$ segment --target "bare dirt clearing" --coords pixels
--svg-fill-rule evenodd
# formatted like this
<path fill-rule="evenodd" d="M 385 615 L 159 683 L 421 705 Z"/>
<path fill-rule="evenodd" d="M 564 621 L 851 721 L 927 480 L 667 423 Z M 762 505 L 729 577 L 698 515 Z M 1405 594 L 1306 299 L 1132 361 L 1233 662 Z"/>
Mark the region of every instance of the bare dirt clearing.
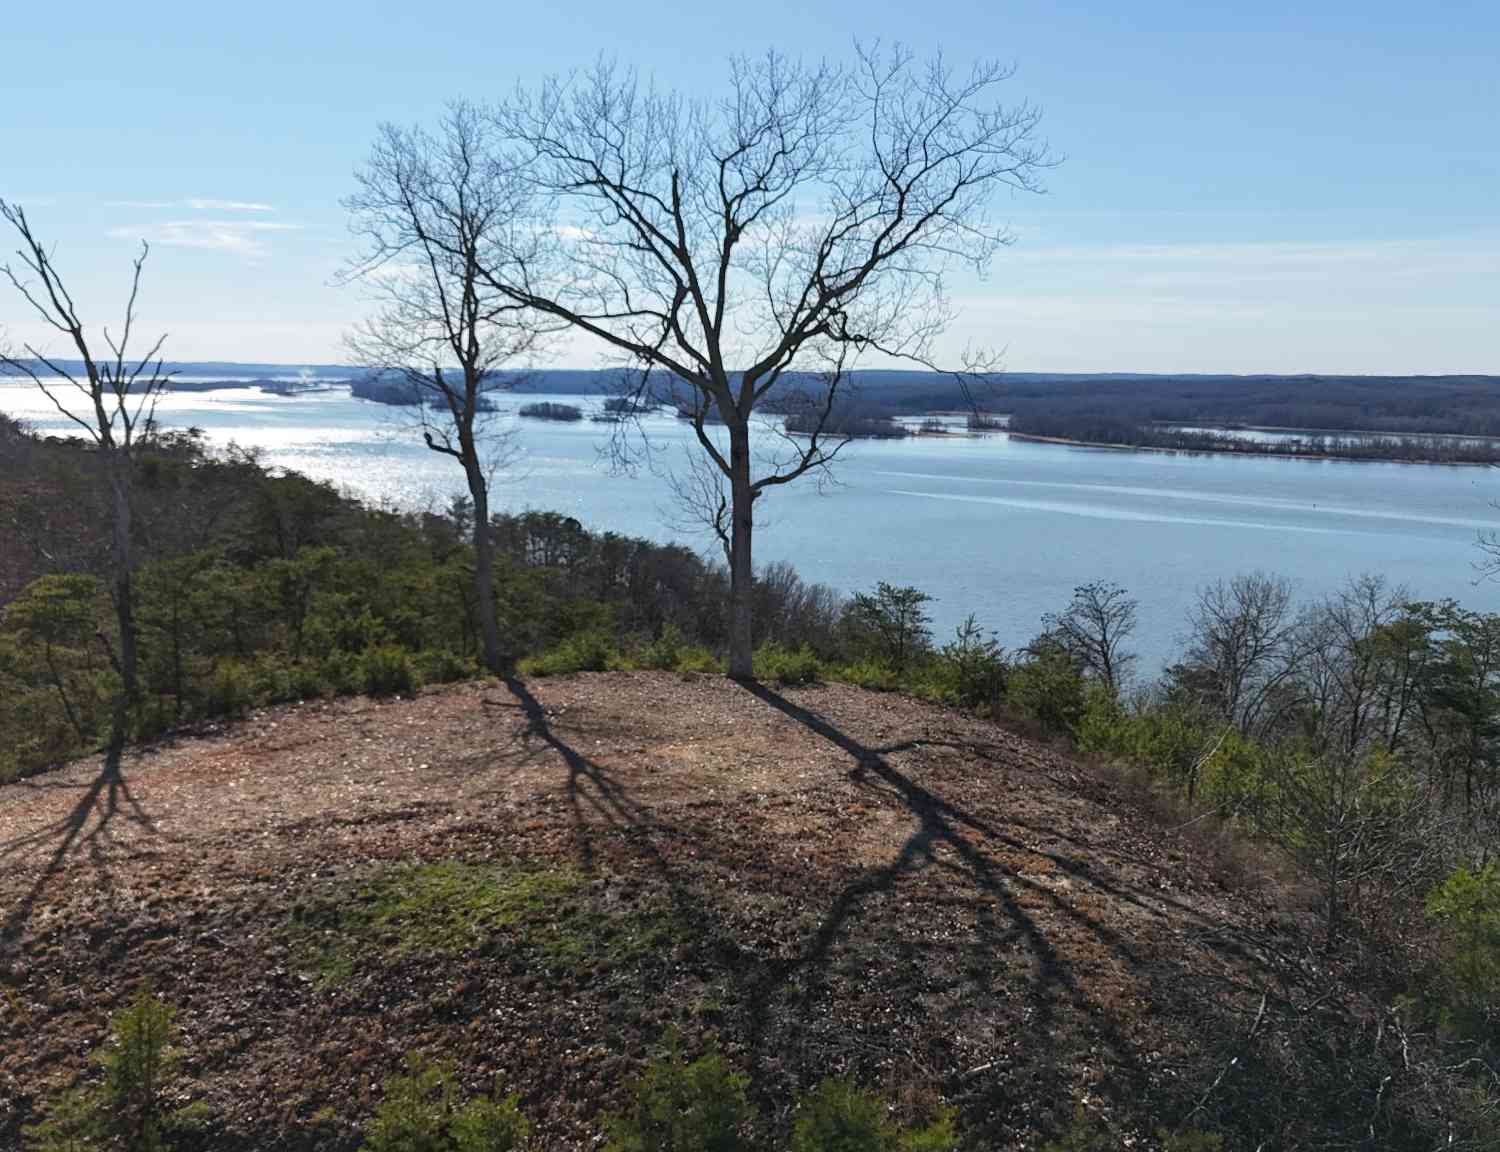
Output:
<path fill-rule="evenodd" d="M 1122 1135 L 1183 1123 L 1281 1139 L 1376 1098 L 1347 1046 L 1368 1042 L 1355 994 L 1334 984 L 1262 893 L 1220 887 L 1181 836 L 1162 830 L 1096 775 L 1005 729 L 908 699 L 835 686 L 779 691 L 711 678 L 639 673 L 458 687 L 392 703 L 352 700 L 268 710 L 226 730 L 127 756 L 117 773 L 95 761 L 0 789 L 0 1145 L 11 1144 L 51 1090 L 72 1080 L 141 976 L 180 1009 L 186 1098 L 204 1101 L 214 1116 L 205 1147 L 354 1148 L 386 1077 L 413 1048 L 455 1060 L 469 1086 L 486 1089 L 497 1072 L 517 1091 L 544 1147 L 593 1147 L 604 1111 L 670 1025 L 692 1046 L 711 1033 L 748 1074 L 769 1124 L 785 1129 L 791 1096 L 829 1074 L 852 1074 L 916 1115 L 940 1098 L 957 1105 L 966 1147 L 1033 1148 L 1083 1101 Z"/>

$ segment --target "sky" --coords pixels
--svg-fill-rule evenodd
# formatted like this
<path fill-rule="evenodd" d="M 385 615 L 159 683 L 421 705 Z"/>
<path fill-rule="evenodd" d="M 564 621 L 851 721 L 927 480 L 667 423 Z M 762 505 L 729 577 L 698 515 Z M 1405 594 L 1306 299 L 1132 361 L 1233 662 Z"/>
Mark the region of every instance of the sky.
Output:
<path fill-rule="evenodd" d="M 978 55 L 1015 64 L 1004 97 L 1043 107 L 1042 134 L 1064 162 L 1046 175 L 1046 192 L 997 205 L 1016 239 L 983 277 L 952 282 L 957 315 L 941 349 L 951 355 L 970 342 L 1003 347 L 1012 371 L 1500 373 L 1500 5 L 1490 0 L 1241 2 L 876 0 L 739 4 L 580 1 L 573 4 L 261 2 L 251 5 L 80 2 L 66 6 L 26 4 L 7 14 L 0 105 L 0 197 L 25 206 L 89 319 L 119 311 L 140 239 L 152 244 L 140 311 L 142 326 L 167 333 L 171 358 L 326 364 L 344 359 L 341 340 L 369 302 L 334 280 L 354 250 L 341 202 L 380 122 L 430 123 L 452 97 L 484 101 L 589 64 L 603 52 L 693 96 L 720 91 L 729 53 L 774 49 L 808 59 L 849 60 L 855 39 L 895 41 L 963 66 Z M 14 342 L 40 335 L 9 286 L 0 286 L 0 329 Z M 602 365 L 602 350 L 577 342 L 555 352 L 558 367 Z"/>

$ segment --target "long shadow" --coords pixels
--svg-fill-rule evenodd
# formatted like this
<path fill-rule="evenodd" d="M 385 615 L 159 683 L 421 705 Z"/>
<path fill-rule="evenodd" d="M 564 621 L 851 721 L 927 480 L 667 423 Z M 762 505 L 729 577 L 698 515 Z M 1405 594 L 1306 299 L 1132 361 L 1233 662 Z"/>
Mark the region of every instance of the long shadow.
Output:
<path fill-rule="evenodd" d="M 580 753 L 559 735 L 551 725 L 545 708 L 521 680 L 508 676 L 504 682 L 518 703 L 526 722 L 525 738 L 536 737 L 561 757 L 567 769 L 566 792 L 580 864 L 588 871 L 596 865 L 592 822 L 585 810 L 585 804 L 615 832 L 642 838 L 653 856 L 661 859 L 647 837 L 650 833 L 673 831 L 632 798 L 622 784 L 601 765 Z"/>
<path fill-rule="evenodd" d="M 872 894 L 893 888 L 902 877 L 933 865 L 960 873 L 985 897 L 977 906 L 979 947 L 992 958 L 1013 933 L 1024 938 L 1038 967 L 1043 992 L 1035 1027 L 1038 1035 L 1047 1035 L 1058 1002 L 1065 1002 L 1093 1021 L 1135 1085 L 1144 1084 L 1145 1071 L 1132 1047 L 1109 1017 L 1095 1012 L 1070 967 L 1044 931 L 1014 897 L 1016 888 L 1027 889 L 1049 903 L 1057 912 L 1095 935 L 1102 945 L 1137 967 L 1145 962 L 1122 937 L 1078 911 L 1049 888 L 997 864 L 959 831 L 966 828 L 987 840 L 1044 856 L 1097 887 L 1100 879 L 1071 860 L 1036 851 L 1004 835 L 900 772 L 887 757 L 916 745 L 909 743 L 883 748 L 864 745 L 826 719 L 757 682 L 744 682 L 742 686 L 764 703 L 842 749 L 856 762 L 849 775 L 855 782 L 893 796 L 917 819 L 917 826 L 890 861 L 855 878 L 836 897 L 826 916 L 801 952 L 770 967 L 752 993 L 751 1026 L 759 1030 L 770 1017 L 771 999 L 799 970 L 824 966 L 836 941 L 851 924 L 861 903 Z M 957 863 L 944 861 L 937 851 L 940 844 L 957 856 Z M 760 1037 L 755 1035 L 751 1048 L 758 1050 Z M 997 908 L 1010 929 L 995 916 Z"/>
<path fill-rule="evenodd" d="M 113 838 L 112 825 L 123 809 L 125 819 L 154 837 L 161 833 L 132 792 L 122 770 L 122 752 L 112 747 L 105 755 L 99 774 L 86 786 L 83 794 L 65 816 L 35 831 L 0 844 L 0 860 L 16 860 L 52 844 L 49 860 L 16 906 L 0 922 L 0 943 L 13 946 L 29 922 L 37 903 L 50 881 L 59 873 L 74 850 L 85 850 L 102 886 L 108 890 L 113 884 L 106 851 Z"/>
<path fill-rule="evenodd" d="M 1162 917 L 1162 894 L 1152 892 L 1149 904 L 1131 889 L 1112 883 L 1083 861 L 1022 843 L 904 774 L 889 758 L 917 747 L 913 742 L 866 746 L 822 716 L 792 702 L 771 689 L 754 683 L 743 685 L 754 697 L 841 749 L 854 761 L 849 775 L 857 785 L 897 803 L 915 818 L 915 827 L 888 861 L 864 869 L 837 892 L 816 926 L 790 955 L 758 961 L 751 953 L 737 953 L 742 967 L 734 976 L 745 1008 L 747 1054 L 753 1074 L 780 1057 L 776 1008 L 800 973 L 815 973 L 827 967 L 840 940 L 862 920 L 866 901 L 929 868 L 954 874 L 982 897 L 973 904 L 977 925 L 969 973 L 979 995 L 1000 994 L 1005 952 L 1020 944 L 1036 969 L 1038 984 L 1030 1026 L 1038 1036 L 1050 1035 L 1061 1011 L 1073 1016 L 1111 1051 L 1117 1068 L 1116 1091 L 1139 1096 L 1149 1080 L 1136 1047 L 1120 1032 L 1120 1021 L 1089 998 L 1070 962 L 1035 917 L 1037 907 L 1091 936 L 1101 948 L 1137 972 L 1152 968 L 1156 958 L 1142 956 L 1131 940 L 1091 917 L 1046 884 L 1003 865 L 986 849 L 1008 849 L 1051 862 L 1059 873 Z M 515 702 L 486 701 L 494 707 L 520 708 L 526 736 L 559 755 L 567 770 L 566 787 L 579 861 L 586 869 L 595 866 L 597 832 L 628 834 L 666 884 L 677 911 L 693 915 L 697 899 L 661 851 L 661 838 L 691 836 L 692 830 L 673 826 L 637 800 L 608 769 L 570 744 L 553 726 L 547 710 L 523 682 L 512 679 L 505 683 Z M 949 1084 L 950 1095 L 1005 1097 L 1002 1083 L 977 1080 Z"/>

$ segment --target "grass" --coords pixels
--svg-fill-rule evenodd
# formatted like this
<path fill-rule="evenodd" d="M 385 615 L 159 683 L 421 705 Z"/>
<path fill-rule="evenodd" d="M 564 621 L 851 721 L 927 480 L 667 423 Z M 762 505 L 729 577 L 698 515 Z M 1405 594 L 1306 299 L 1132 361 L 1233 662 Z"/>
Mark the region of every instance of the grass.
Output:
<path fill-rule="evenodd" d="M 367 881 L 293 910 L 291 932 L 305 965 L 327 985 L 351 980 L 361 957 L 375 956 L 388 963 L 415 955 L 450 956 L 481 948 L 503 934 L 554 966 L 577 969 L 593 961 L 626 962 L 661 946 L 678 934 L 669 912 L 649 903 L 613 912 L 595 908 L 586 875 L 572 866 L 449 860 L 388 866 Z"/>

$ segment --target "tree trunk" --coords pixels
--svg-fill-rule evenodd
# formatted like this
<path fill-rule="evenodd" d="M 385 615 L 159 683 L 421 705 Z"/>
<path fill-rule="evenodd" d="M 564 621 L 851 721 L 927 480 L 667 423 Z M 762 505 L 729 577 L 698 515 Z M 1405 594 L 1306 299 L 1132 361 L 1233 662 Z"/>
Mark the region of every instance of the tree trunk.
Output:
<path fill-rule="evenodd" d="M 501 675 L 508 671 L 508 660 L 501 648 L 493 585 L 493 542 L 490 531 L 487 484 L 475 464 L 467 468 L 468 484 L 474 507 L 472 538 L 475 558 L 474 573 L 474 594 L 484 665 L 490 672 Z"/>
<path fill-rule="evenodd" d="M 751 486 L 749 432 L 748 424 L 741 419 L 730 424 L 731 504 L 732 523 L 730 557 L 731 582 L 728 674 L 731 678 L 745 680 L 753 678 L 753 652 L 752 611 L 753 578 L 752 547 L 754 493 Z"/>
<path fill-rule="evenodd" d="M 114 501 L 113 540 L 115 569 L 114 598 L 119 634 L 119 649 L 118 670 L 122 679 L 122 692 L 116 702 L 111 737 L 111 747 L 116 750 L 123 748 L 128 732 L 129 718 L 137 699 L 137 649 L 133 610 L 132 575 L 130 461 L 122 456 L 113 462 L 112 484 Z"/>

